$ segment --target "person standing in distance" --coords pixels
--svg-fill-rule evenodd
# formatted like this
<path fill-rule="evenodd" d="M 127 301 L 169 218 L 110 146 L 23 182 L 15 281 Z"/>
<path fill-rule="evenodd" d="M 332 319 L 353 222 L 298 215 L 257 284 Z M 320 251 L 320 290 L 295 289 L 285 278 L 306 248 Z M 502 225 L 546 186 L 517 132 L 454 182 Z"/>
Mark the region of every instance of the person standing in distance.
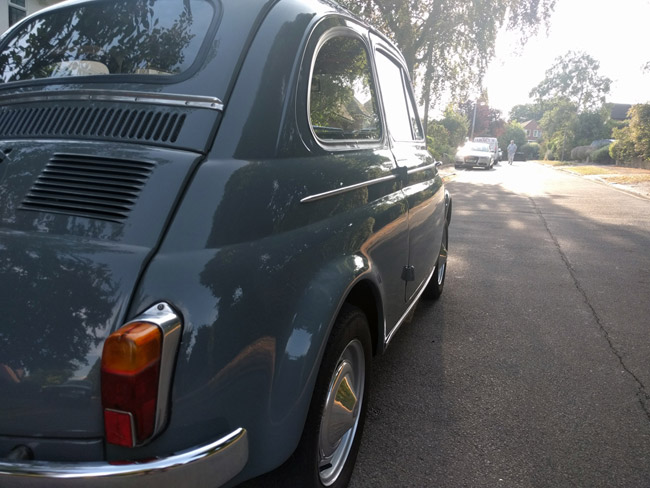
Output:
<path fill-rule="evenodd" d="M 507 146 L 508 160 L 510 165 L 512 165 L 517 148 L 517 146 L 514 142 L 514 140 L 511 140 L 509 145 Z"/>

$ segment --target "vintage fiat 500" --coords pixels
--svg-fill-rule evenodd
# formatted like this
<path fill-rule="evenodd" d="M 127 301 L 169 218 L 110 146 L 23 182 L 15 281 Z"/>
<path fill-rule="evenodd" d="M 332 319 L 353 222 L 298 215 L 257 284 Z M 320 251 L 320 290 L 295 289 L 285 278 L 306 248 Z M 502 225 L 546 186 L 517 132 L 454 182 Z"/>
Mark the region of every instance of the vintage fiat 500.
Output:
<path fill-rule="evenodd" d="M 372 356 L 383 352 L 422 295 L 437 299 L 444 285 L 451 201 L 425 143 L 403 58 L 387 39 L 328 0 L 88 0 L 63 3 L 23 20 L 0 39 L 0 487 L 229 487 L 282 466 L 287 486 L 345 486 L 350 478 L 364 422 Z"/>

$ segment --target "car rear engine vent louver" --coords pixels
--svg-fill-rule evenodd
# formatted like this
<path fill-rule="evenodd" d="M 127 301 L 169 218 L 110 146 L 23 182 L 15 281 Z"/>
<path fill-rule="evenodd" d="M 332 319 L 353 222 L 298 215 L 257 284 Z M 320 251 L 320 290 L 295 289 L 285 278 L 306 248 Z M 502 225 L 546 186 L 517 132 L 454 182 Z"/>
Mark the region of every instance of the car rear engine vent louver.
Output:
<path fill-rule="evenodd" d="M 154 163 L 148 162 L 80 155 L 55 154 L 51 159 L 28 193 L 21 205 L 21 209 L 93 218 L 123 223 L 139 196 L 141 190 L 155 167 Z"/>
<path fill-rule="evenodd" d="M 0 111 L 0 137 L 90 137 L 142 141 L 175 143 L 178 138 L 186 118 L 185 114 L 162 109 L 147 109 L 65 106 L 50 106 L 46 107 L 32 107 L 8 108 Z"/>

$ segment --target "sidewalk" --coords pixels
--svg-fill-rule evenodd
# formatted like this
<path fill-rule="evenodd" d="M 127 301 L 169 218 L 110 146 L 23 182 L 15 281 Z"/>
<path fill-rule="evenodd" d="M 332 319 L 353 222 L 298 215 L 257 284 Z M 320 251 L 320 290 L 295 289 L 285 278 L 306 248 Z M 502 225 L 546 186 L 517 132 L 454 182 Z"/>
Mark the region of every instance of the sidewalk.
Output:
<path fill-rule="evenodd" d="M 586 178 L 610 185 L 624 191 L 650 199 L 650 170 L 626 167 L 606 165 L 597 165 L 585 163 L 563 164 L 555 162 L 541 161 L 534 161 L 535 163 L 554 167 L 554 168 L 574 174 L 580 175 Z"/>

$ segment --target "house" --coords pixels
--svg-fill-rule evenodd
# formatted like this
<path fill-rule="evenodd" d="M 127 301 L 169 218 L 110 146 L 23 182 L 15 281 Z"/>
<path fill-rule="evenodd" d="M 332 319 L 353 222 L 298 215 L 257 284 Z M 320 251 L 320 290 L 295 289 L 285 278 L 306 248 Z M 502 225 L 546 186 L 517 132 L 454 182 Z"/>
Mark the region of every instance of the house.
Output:
<path fill-rule="evenodd" d="M 10 26 L 27 16 L 41 9 L 57 3 L 62 0 L 0 0 L 0 33 L 4 33 Z"/>
<path fill-rule="evenodd" d="M 524 131 L 526 132 L 527 142 L 537 142 L 541 139 L 542 133 L 541 129 L 537 121 L 533 120 L 529 120 L 522 124 Z"/>
<path fill-rule="evenodd" d="M 632 105 L 628 104 L 619 104 L 615 103 L 611 105 L 611 118 L 616 121 L 625 121 L 628 117 L 628 112 Z"/>

